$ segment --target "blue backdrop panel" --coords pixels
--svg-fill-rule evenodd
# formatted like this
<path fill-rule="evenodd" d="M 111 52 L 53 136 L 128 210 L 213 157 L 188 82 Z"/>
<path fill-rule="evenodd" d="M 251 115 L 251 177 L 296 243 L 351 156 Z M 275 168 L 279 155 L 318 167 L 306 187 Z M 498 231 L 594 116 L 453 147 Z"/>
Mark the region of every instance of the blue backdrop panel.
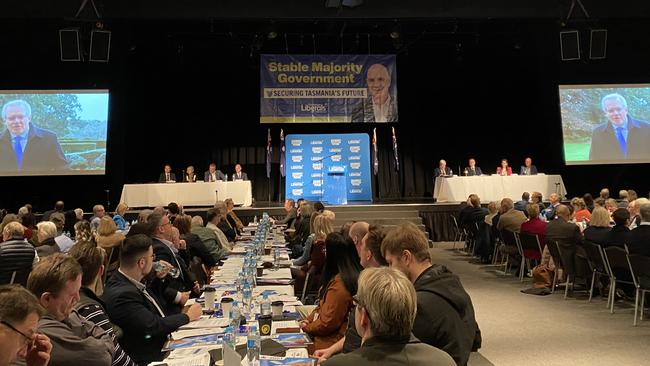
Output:
<path fill-rule="evenodd" d="M 326 195 L 324 189 L 327 183 L 326 178 L 329 171 L 338 167 L 344 167 L 347 196 L 347 201 L 372 201 L 369 135 L 365 134 L 318 134 L 316 135 L 286 135 L 286 164 L 287 168 L 286 183 L 287 198 L 304 198 L 308 200 L 323 200 Z"/>

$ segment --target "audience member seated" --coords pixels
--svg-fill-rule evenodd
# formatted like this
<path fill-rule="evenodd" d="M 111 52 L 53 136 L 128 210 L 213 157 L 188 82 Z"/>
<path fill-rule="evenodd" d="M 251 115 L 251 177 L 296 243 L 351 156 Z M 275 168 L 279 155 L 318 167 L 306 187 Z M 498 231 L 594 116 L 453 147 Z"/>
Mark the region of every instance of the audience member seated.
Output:
<path fill-rule="evenodd" d="M 117 331 L 122 332 L 118 329 L 115 329 L 106 313 L 104 302 L 98 297 L 102 295 L 103 289 L 103 282 L 102 280 L 105 268 L 104 265 L 107 259 L 106 251 L 93 242 L 79 242 L 68 252 L 69 256 L 75 259 L 80 265 L 82 269 L 82 277 L 81 286 L 79 294 L 79 300 L 74 307 L 78 314 L 87 320 L 99 326 L 110 335 L 114 343 L 114 353 L 112 366 L 137 366 L 124 351 L 117 340 L 118 336 Z"/>
<path fill-rule="evenodd" d="M 624 248 L 625 244 L 629 243 L 631 236 L 631 232 L 628 227 L 630 215 L 628 210 L 625 208 L 618 208 L 612 213 L 612 218 L 615 224 L 610 231 L 606 234 L 605 239 L 604 247 L 616 246 Z"/>
<path fill-rule="evenodd" d="M 558 194 L 556 193 L 551 193 L 549 197 L 549 199 L 550 203 L 548 207 L 543 210 L 542 213 L 548 222 L 554 219 L 556 215 L 556 210 L 560 205 L 560 198 Z"/>
<path fill-rule="evenodd" d="M 169 335 L 183 325 L 199 319 L 202 312 L 201 305 L 197 304 L 190 306 L 186 313 L 171 315 L 165 315 L 162 304 L 148 288 L 142 282 L 152 271 L 154 255 L 151 239 L 144 235 L 138 234 L 129 237 L 125 240 L 120 253 L 120 266 L 118 270 L 107 282 L 102 298 L 105 303 L 108 316 L 112 323 L 120 327 L 124 333 L 120 342 L 127 354 L 139 365 L 145 365 L 154 361 L 161 361 L 165 355 L 161 350 Z M 165 272 L 155 273 L 159 280 L 168 274 Z"/>
<path fill-rule="evenodd" d="M 281 220 L 276 220 L 272 218 L 270 219 L 272 224 L 281 225 L 286 224 L 288 228 L 292 228 L 294 222 L 297 217 L 297 211 L 294 205 L 295 203 L 293 199 L 287 199 L 284 204 L 284 208 L 287 213 L 285 217 Z"/>
<path fill-rule="evenodd" d="M 508 198 L 504 198 L 501 202 L 500 215 L 499 220 L 497 224 L 497 228 L 499 231 L 506 230 L 513 232 L 519 232 L 521 228 L 522 223 L 524 223 L 527 219 L 523 212 L 514 209 L 514 205 L 512 200 Z"/>
<path fill-rule="evenodd" d="M 445 266 L 433 264 L 429 252 L 428 240 L 425 234 L 413 223 L 403 223 L 387 233 L 382 243 L 382 253 L 390 267 L 402 271 L 414 285 L 417 296 L 417 313 L 413 328 L 413 334 L 423 342 L 443 350 L 451 356 L 459 366 L 466 366 L 471 352 L 480 348 L 481 343 L 480 331 L 475 319 L 473 306 L 471 299 L 464 289 L 458 277 L 448 270 Z"/>
<path fill-rule="evenodd" d="M 225 202 L 221 201 L 217 201 L 214 206 L 218 213 L 218 217 L 219 219 L 217 223 L 217 227 L 224 233 L 229 242 L 234 242 L 237 238 L 237 233 L 236 226 L 231 226 L 227 218 L 227 208 Z"/>
<path fill-rule="evenodd" d="M 37 332 L 38 321 L 44 313 L 43 309 L 38 303 L 38 299 L 21 285 L 2 285 L 0 289 L 0 365 L 4 366 L 18 364 L 23 364 L 27 366 L 48 366 L 52 345 L 49 338 L 45 335 Z"/>
<path fill-rule="evenodd" d="M 389 268 L 372 268 L 363 271 L 359 277 L 358 284 L 358 292 L 354 299 L 355 328 L 362 339 L 362 346 L 358 350 L 331 358 L 323 364 L 327 366 L 372 365 L 402 365 L 423 366 L 428 365 L 455 366 L 456 362 L 445 352 L 420 341 L 411 333 L 414 323 L 418 306 L 418 299 L 414 288 L 407 277 L 397 270 Z"/>
<path fill-rule="evenodd" d="M 183 182 L 190 182 L 192 183 L 197 181 L 197 176 L 195 172 L 194 167 L 191 165 L 187 167 L 185 172 L 183 176 Z"/>
<path fill-rule="evenodd" d="M 242 222 L 233 210 L 235 206 L 234 202 L 231 198 L 227 198 L 224 202 L 226 205 L 227 213 L 227 217 L 228 221 L 232 227 L 236 229 L 238 235 L 241 235 L 244 226 Z"/>
<path fill-rule="evenodd" d="M 28 212 L 21 216 L 20 221 L 25 229 L 24 238 L 29 241 L 32 245 L 37 246 L 38 242 L 37 234 L 36 219 L 33 213 Z"/>
<path fill-rule="evenodd" d="M 167 215 L 171 223 L 173 224 L 174 220 L 175 220 L 176 216 L 182 213 L 182 207 L 180 206 L 175 202 L 170 202 L 167 207 L 167 211 L 165 213 L 164 208 L 160 213 L 164 215 L 165 214 Z"/>
<path fill-rule="evenodd" d="M 224 216 L 220 215 L 220 210 L 216 208 L 212 208 L 207 211 L 206 216 L 207 221 L 206 228 L 212 230 L 216 236 L 222 248 L 223 248 L 228 252 L 232 251 L 233 247 L 233 243 L 230 242 L 223 231 L 219 227 Z"/>
<path fill-rule="evenodd" d="M 573 276 L 575 275 L 584 276 L 585 273 L 583 268 L 576 268 L 575 255 L 578 247 L 582 242 L 582 235 L 578 226 L 574 223 L 570 222 L 570 212 L 568 207 L 564 205 L 559 205 L 555 210 L 557 218 L 547 223 L 546 230 L 546 240 L 552 240 L 557 242 L 562 256 L 562 260 L 566 273 Z"/>
<path fill-rule="evenodd" d="M 630 202 L 628 198 L 628 191 L 626 190 L 620 190 L 619 193 L 619 198 L 617 201 L 619 209 L 620 208 L 627 208 L 627 206 L 629 203 Z"/>
<path fill-rule="evenodd" d="M 79 300 L 79 292 L 81 287 L 82 273 L 81 267 L 75 259 L 63 253 L 55 253 L 41 260 L 33 269 L 28 279 L 27 288 L 39 299 L 40 305 L 44 307 L 47 313 L 39 321 L 39 331 L 48 336 L 52 343 L 52 348 L 50 365 L 82 365 L 86 364 L 111 366 L 115 347 L 110 334 L 97 325 L 88 321 L 73 308 Z"/>
<path fill-rule="evenodd" d="M 539 207 L 540 212 L 543 212 L 546 207 L 544 203 L 543 202 L 543 197 L 541 193 L 539 192 L 532 192 L 531 197 L 531 203 L 537 204 Z"/>
<path fill-rule="evenodd" d="M 574 217 L 576 222 L 589 222 L 591 218 L 591 212 L 587 209 L 585 201 L 581 198 L 574 198 L 571 200 L 571 204 L 574 210 Z"/>
<path fill-rule="evenodd" d="M 310 216 L 309 222 L 309 227 L 310 233 L 304 241 L 302 251 L 300 256 L 292 261 L 292 265 L 299 268 L 307 264 L 310 258 L 311 252 L 315 238 L 314 225 L 315 218 L 321 214 L 317 212 L 313 212 Z M 292 268 L 292 272 L 295 270 Z"/>
<path fill-rule="evenodd" d="M 295 234 L 287 237 L 288 245 L 291 251 L 292 258 L 297 258 L 303 255 L 303 251 L 306 242 L 311 234 L 310 225 L 310 221 L 313 211 L 313 207 L 311 203 L 303 200 L 298 207 L 298 216 L 295 225 Z"/>
<path fill-rule="evenodd" d="M 473 225 L 482 222 L 487 214 L 487 210 L 481 207 L 481 202 L 479 197 L 475 194 L 471 194 L 468 198 L 467 202 L 467 206 L 460 211 L 459 216 L 459 226 L 469 228 L 475 232 L 477 228 Z"/>
<path fill-rule="evenodd" d="M 527 204 L 527 211 L 529 219 L 525 222 L 521 224 L 520 232 L 532 235 L 537 235 L 540 244 L 543 251 L 546 244 L 545 239 L 546 222 L 545 222 L 539 218 L 539 206 L 535 204 Z M 540 253 L 536 251 L 525 251 L 524 255 L 528 258 L 531 258 L 539 260 L 541 259 Z"/>
<path fill-rule="evenodd" d="M 492 226 L 494 217 L 498 214 L 499 208 L 496 203 L 498 202 L 492 201 L 488 204 L 488 213 L 485 217 L 484 222 L 489 225 Z"/>
<path fill-rule="evenodd" d="M 149 218 L 148 224 L 152 228 L 153 232 L 151 235 L 153 251 L 157 261 L 163 261 L 180 270 L 180 275 L 176 278 L 170 276 L 164 277 L 161 281 L 162 285 L 157 289 L 156 294 L 160 296 L 164 301 L 164 306 L 166 314 L 175 314 L 180 313 L 183 307 L 189 298 L 191 291 L 198 295 L 200 291 L 199 287 L 194 275 L 188 269 L 187 264 L 179 254 L 178 248 L 173 244 L 172 229 L 172 225 L 167 216 L 154 213 Z"/>
<path fill-rule="evenodd" d="M 352 306 L 352 296 L 356 295 L 358 277 L 361 270 L 357 253 L 353 244 L 338 233 L 329 233 L 325 239 L 326 257 L 319 293 L 319 303 L 315 310 L 300 324 L 302 330 L 311 336 L 314 340 L 314 346 L 315 350 L 325 349 L 333 345 L 344 336 L 347 329 L 348 313 Z"/>
<path fill-rule="evenodd" d="M 104 249 L 108 253 L 108 257 L 111 260 L 106 269 L 108 273 L 111 273 L 119 267 L 119 253 L 121 244 L 125 237 L 122 233 L 117 232 L 117 227 L 114 221 L 109 216 L 104 216 L 100 221 L 95 238 L 98 246 Z"/>
<path fill-rule="evenodd" d="M 137 221 L 139 223 L 147 223 L 148 218 L 153 212 L 153 210 L 148 209 L 144 209 L 146 210 L 143 210 L 139 213 Z"/>
<path fill-rule="evenodd" d="M 590 213 L 593 211 L 594 207 L 594 200 L 591 194 L 589 193 L 585 193 L 583 197 L 587 210 L 588 209 Z"/>
<path fill-rule="evenodd" d="M 640 214 L 640 208 L 642 205 L 650 203 L 650 200 L 646 198 L 638 198 L 628 204 L 628 211 L 630 211 L 630 223 L 629 227 L 631 231 L 632 230 L 639 226 L 642 221 Z"/>
<path fill-rule="evenodd" d="M 599 198 L 603 198 L 605 200 L 609 199 L 610 197 L 609 198 L 610 193 L 608 188 L 603 188 L 599 193 Z"/>
<path fill-rule="evenodd" d="M 501 165 L 496 169 L 496 173 L 497 175 L 506 176 L 511 176 L 512 174 L 512 169 L 508 164 L 508 160 L 506 159 L 502 159 L 501 161 Z"/>
<path fill-rule="evenodd" d="M 113 217 L 113 221 L 114 221 L 116 225 L 118 230 L 125 230 L 126 228 L 126 221 L 124 217 L 125 213 L 128 209 L 128 205 L 124 202 L 120 202 L 116 208 L 115 213 Z"/>
<path fill-rule="evenodd" d="M 103 206 L 98 204 L 93 207 L 93 215 L 89 221 L 91 225 L 91 229 L 94 233 L 96 231 L 99 225 L 100 221 L 105 215 L 105 210 Z"/>
<path fill-rule="evenodd" d="M 640 206 L 641 223 L 635 229 L 630 232 L 628 247 L 630 254 L 640 254 L 646 256 L 650 256 L 650 203 L 645 203 Z"/>
<path fill-rule="evenodd" d="M 57 230 L 57 234 L 55 238 L 55 241 L 60 250 L 65 253 L 74 245 L 74 241 L 66 235 L 64 234 L 63 229 L 65 225 L 65 215 L 59 212 L 55 212 L 50 215 L 50 221 L 54 223 Z"/>
<path fill-rule="evenodd" d="M 37 224 L 37 234 L 39 245 L 36 249 L 37 255 L 41 258 L 52 254 L 62 252 L 56 243 L 55 238 L 57 235 L 57 230 L 55 224 L 49 221 L 42 221 Z"/>
<path fill-rule="evenodd" d="M 309 260 L 300 269 L 296 268 L 292 269 L 292 275 L 295 280 L 295 288 L 303 288 L 305 277 L 308 272 L 312 273 L 312 278 L 316 279 L 320 279 L 324 264 L 325 264 L 325 239 L 329 234 L 333 232 L 332 223 L 334 219 L 334 212 L 326 210 L 314 219 L 313 228 L 314 236 L 313 243 L 309 252 Z M 308 250 L 305 247 L 305 252 Z"/>
<path fill-rule="evenodd" d="M 3 241 L 0 245 L 0 284 L 19 283 L 25 286 L 27 276 L 31 270 L 34 263 L 38 261 L 34 247 L 24 239 L 24 228 L 19 222 L 12 222 L 4 226 L 2 233 L 2 237 Z"/>
<path fill-rule="evenodd" d="M 57 201 L 55 204 L 54 209 L 50 210 L 44 212 L 42 217 L 41 218 L 42 221 L 50 221 L 51 215 L 52 213 L 56 212 L 60 213 L 64 213 L 64 202 L 62 201 Z"/>
<path fill-rule="evenodd" d="M 185 215 L 181 215 L 176 217 L 173 224 L 178 230 L 181 239 L 185 241 L 191 258 L 198 257 L 211 273 L 212 268 L 216 266 L 216 261 L 207 248 L 199 236 L 191 232 L 191 223 L 192 219 L 189 215 Z"/>
<path fill-rule="evenodd" d="M 191 218 L 191 233 L 197 235 L 203 243 L 206 248 L 215 262 L 217 262 L 226 256 L 228 252 L 221 244 L 219 239 L 214 231 L 208 228 L 203 226 L 203 221 L 202 217 L 197 215 Z"/>
<path fill-rule="evenodd" d="M 522 196 L 520 201 L 515 202 L 514 206 L 515 210 L 521 211 L 527 214 L 527 210 L 526 208 L 529 203 L 530 198 L 530 194 L 527 192 L 523 192 Z"/>
<path fill-rule="evenodd" d="M 75 243 L 81 242 L 85 242 L 89 241 L 94 240 L 94 236 L 91 230 L 90 223 L 85 220 L 81 220 L 74 225 Z"/>
<path fill-rule="evenodd" d="M 609 214 L 604 207 L 595 207 L 592 213 L 591 218 L 589 225 L 583 232 L 584 240 L 603 246 L 605 245 L 607 236 L 611 229 L 609 225 L 610 219 Z"/>
<path fill-rule="evenodd" d="M 616 210 L 619 208 L 618 202 L 614 199 L 610 198 L 606 200 L 605 201 L 605 208 L 609 211 L 610 215 Z"/>

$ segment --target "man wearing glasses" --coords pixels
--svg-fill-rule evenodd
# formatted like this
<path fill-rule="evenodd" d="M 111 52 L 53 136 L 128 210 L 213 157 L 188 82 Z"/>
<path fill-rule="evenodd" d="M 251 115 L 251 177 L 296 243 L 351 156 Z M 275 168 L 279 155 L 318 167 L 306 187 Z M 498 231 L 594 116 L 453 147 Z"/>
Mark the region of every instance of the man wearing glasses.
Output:
<path fill-rule="evenodd" d="M 43 314 L 43 310 L 38 304 L 38 300 L 29 291 L 18 285 L 5 285 L 0 287 L 0 366 L 6 366 L 14 363 L 19 358 L 24 360 L 27 366 L 44 366 L 48 364 L 52 347 L 50 340 L 47 336 L 36 332 L 39 319 Z"/>

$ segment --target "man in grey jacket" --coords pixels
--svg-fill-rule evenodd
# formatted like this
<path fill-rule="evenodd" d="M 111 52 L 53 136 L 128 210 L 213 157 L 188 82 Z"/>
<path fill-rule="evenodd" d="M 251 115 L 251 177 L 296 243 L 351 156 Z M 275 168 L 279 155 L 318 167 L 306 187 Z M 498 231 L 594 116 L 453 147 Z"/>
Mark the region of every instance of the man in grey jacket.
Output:
<path fill-rule="evenodd" d="M 50 338 L 52 347 L 50 366 L 62 365 L 67 366 L 91 364 L 101 366 L 111 366 L 114 352 L 114 345 L 110 334 L 97 325 L 89 322 L 74 310 L 74 306 L 79 300 L 79 291 L 81 286 L 82 270 L 78 262 L 73 258 L 61 253 L 55 253 L 41 260 L 33 269 L 28 279 L 27 288 L 38 298 L 41 305 L 45 308 L 47 313 L 38 323 L 38 330 Z"/>

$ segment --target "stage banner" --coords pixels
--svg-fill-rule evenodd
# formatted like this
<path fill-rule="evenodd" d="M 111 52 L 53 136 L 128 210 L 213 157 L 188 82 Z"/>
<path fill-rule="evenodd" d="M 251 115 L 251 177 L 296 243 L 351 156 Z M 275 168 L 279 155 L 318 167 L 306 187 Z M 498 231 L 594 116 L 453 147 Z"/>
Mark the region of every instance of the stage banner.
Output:
<path fill-rule="evenodd" d="M 286 181 L 286 196 L 295 200 L 302 198 L 312 201 L 323 201 L 325 181 L 328 172 L 343 170 L 345 172 L 347 189 L 347 201 L 372 201 L 372 194 L 369 135 L 365 134 L 317 134 L 313 135 L 286 135 L 286 166 L 287 170 Z"/>
<path fill-rule="evenodd" d="M 396 70 L 396 55 L 261 55 L 260 76 L 260 123 L 315 123 L 360 122 L 398 122 Z"/>

